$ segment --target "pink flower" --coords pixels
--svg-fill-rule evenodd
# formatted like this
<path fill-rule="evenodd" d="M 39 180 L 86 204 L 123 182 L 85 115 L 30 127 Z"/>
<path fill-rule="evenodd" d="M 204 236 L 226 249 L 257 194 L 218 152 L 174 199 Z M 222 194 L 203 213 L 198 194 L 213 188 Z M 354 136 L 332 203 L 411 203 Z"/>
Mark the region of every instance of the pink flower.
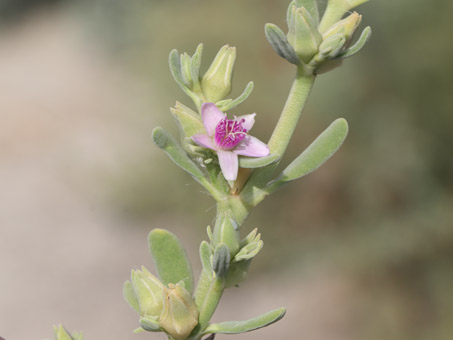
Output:
<path fill-rule="evenodd" d="M 192 136 L 193 141 L 202 147 L 212 149 L 217 153 L 221 170 L 225 178 L 230 181 L 236 180 L 238 172 L 238 155 L 253 157 L 263 157 L 269 155 L 269 149 L 267 145 L 256 138 L 247 134 L 253 126 L 255 118 L 255 114 L 250 114 L 242 116 L 236 117 L 232 120 L 227 118 L 226 114 L 221 111 L 212 103 L 204 103 L 201 108 L 201 115 L 207 134 L 197 134 Z"/>

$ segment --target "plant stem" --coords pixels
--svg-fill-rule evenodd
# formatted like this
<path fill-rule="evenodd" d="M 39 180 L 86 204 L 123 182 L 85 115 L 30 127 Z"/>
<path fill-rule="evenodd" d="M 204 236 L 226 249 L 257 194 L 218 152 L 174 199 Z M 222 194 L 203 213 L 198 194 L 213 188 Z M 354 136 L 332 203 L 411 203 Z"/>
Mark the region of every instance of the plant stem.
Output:
<path fill-rule="evenodd" d="M 278 122 L 268 143 L 271 154 L 277 154 L 281 158 L 286 150 L 290 140 L 294 132 L 299 119 L 314 83 L 316 76 L 310 73 L 308 75 L 303 68 L 299 67 L 288 97 Z M 242 198 L 245 203 L 253 207 L 260 203 L 268 193 L 264 189 L 265 185 L 269 182 L 278 164 L 278 162 L 263 168 L 258 169 L 253 173 L 241 193 Z"/>

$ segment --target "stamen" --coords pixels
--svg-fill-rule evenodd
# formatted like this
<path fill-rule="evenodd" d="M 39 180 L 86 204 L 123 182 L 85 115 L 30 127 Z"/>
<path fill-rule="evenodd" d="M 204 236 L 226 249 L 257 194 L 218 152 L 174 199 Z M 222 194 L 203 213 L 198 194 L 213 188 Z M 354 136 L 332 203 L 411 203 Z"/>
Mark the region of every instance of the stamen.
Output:
<path fill-rule="evenodd" d="M 247 131 L 242 125 L 245 121 L 245 119 L 236 120 L 238 119 L 231 120 L 227 118 L 225 118 L 220 121 L 216 127 L 215 134 L 215 142 L 220 148 L 225 150 L 229 150 L 235 147 L 241 141 L 246 137 Z"/>

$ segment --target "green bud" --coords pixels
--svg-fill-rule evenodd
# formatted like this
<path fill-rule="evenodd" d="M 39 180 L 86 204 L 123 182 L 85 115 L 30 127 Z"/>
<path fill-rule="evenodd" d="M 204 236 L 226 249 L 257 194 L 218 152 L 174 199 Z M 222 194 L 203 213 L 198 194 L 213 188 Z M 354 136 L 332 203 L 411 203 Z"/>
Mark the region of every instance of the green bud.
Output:
<path fill-rule="evenodd" d="M 304 63 L 308 63 L 317 52 L 319 46 L 322 41 L 322 37 L 318 29 L 315 21 L 304 7 L 297 8 L 294 4 L 291 9 L 291 13 L 289 17 L 287 39 L 295 51 L 298 56 Z"/>
<path fill-rule="evenodd" d="M 83 340 L 83 338 L 82 334 L 77 333 L 73 335 L 71 335 L 61 324 L 57 326 L 54 326 L 54 332 L 56 340 Z"/>
<path fill-rule="evenodd" d="M 169 284 L 168 289 L 164 287 L 164 300 L 162 312 L 159 318 L 159 324 L 165 331 L 168 334 L 175 340 L 183 340 L 187 338 L 198 323 L 198 319 L 199 313 L 195 303 L 191 295 L 183 286 L 179 284 Z"/>
<path fill-rule="evenodd" d="M 344 15 L 344 14 L 348 12 L 352 9 L 368 1 L 369 0 L 329 0 L 325 11 L 322 19 L 319 26 L 319 31 L 323 33 L 327 31 L 330 27 L 340 20 Z"/>
<path fill-rule="evenodd" d="M 363 17 L 356 12 L 354 12 L 345 18 L 339 21 L 330 27 L 327 31 L 323 33 L 322 37 L 325 40 L 337 34 L 343 34 L 347 43 L 351 39 L 353 35 L 360 23 L 362 18 Z"/>
<path fill-rule="evenodd" d="M 139 307 L 140 315 L 145 315 L 158 316 L 162 310 L 163 300 L 163 295 L 164 285 L 153 275 L 145 268 L 142 265 L 142 271 L 138 270 L 132 271 L 131 277 L 131 281 L 138 301 Z"/>
<path fill-rule="evenodd" d="M 315 56 L 314 61 L 318 63 L 327 60 L 335 58 L 340 52 L 345 45 L 346 39 L 343 33 L 339 33 L 329 37 L 322 42 L 319 48 L 319 52 L 317 56 Z"/>
<path fill-rule="evenodd" d="M 224 243 L 229 249 L 231 259 L 238 252 L 240 239 L 239 230 L 238 226 L 235 220 L 230 216 L 228 215 L 221 218 L 218 218 L 214 230 L 213 241 L 214 245 L 219 245 L 217 244 Z"/>
<path fill-rule="evenodd" d="M 255 229 L 247 235 L 240 243 L 241 248 L 240 249 L 231 262 L 228 273 L 226 277 L 225 287 L 227 288 L 233 286 L 235 286 L 246 279 L 249 267 L 252 260 L 263 247 L 263 242 L 261 239 L 261 235 L 257 233 L 257 229 Z"/>
<path fill-rule="evenodd" d="M 220 49 L 208 70 L 202 78 L 202 89 L 207 101 L 214 103 L 225 98 L 231 91 L 233 70 L 236 56 L 236 51 L 235 47 L 230 47 L 226 45 Z"/>

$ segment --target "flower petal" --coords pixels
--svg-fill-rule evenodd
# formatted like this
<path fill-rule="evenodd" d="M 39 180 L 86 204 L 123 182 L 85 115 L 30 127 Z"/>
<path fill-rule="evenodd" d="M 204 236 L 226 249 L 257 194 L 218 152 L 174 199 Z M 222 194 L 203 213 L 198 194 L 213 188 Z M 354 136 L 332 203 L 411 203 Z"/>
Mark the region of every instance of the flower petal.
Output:
<path fill-rule="evenodd" d="M 214 150 L 215 150 L 215 146 L 213 141 L 212 138 L 207 135 L 203 134 L 196 134 L 191 137 L 193 141 L 199 145 L 200 146 Z"/>
<path fill-rule="evenodd" d="M 218 156 L 221 170 L 226 180 L 231 181 L 235 181 L 237 177 L 238 171 L 238 155 L 230 151 L 219 151 L 217 152 Z"/>
<path fill-rule="evenodd" d="M 235 153 L 239 155 L 251 157 L 263 157 L 269 155 L 269 149 L 267 145 L 258 139 L 252 136 L 248 136 L 239 143 L 233 151 Z"/>
<path fill-rule="evenodd" d="M 214 103 L 203 103 L 201 109 L 201 114 L 204 125 L 208 135 L 213 136 L 215 132 L 215 129 L 217 125 L 221 120 L 225 118 L 226 115 L 216 107 Z"/>
<path fill-rule="evenodd" d="M 244 121 L 242 124 L 242 125 L 247 131 L 248 133 L 253 126 L 255 122 L 255 119 L 256 113 L 251 113 L 253 114 L 249 114 L 237 117 L 236 119 L 239 120 L 244 119 Z"/>

